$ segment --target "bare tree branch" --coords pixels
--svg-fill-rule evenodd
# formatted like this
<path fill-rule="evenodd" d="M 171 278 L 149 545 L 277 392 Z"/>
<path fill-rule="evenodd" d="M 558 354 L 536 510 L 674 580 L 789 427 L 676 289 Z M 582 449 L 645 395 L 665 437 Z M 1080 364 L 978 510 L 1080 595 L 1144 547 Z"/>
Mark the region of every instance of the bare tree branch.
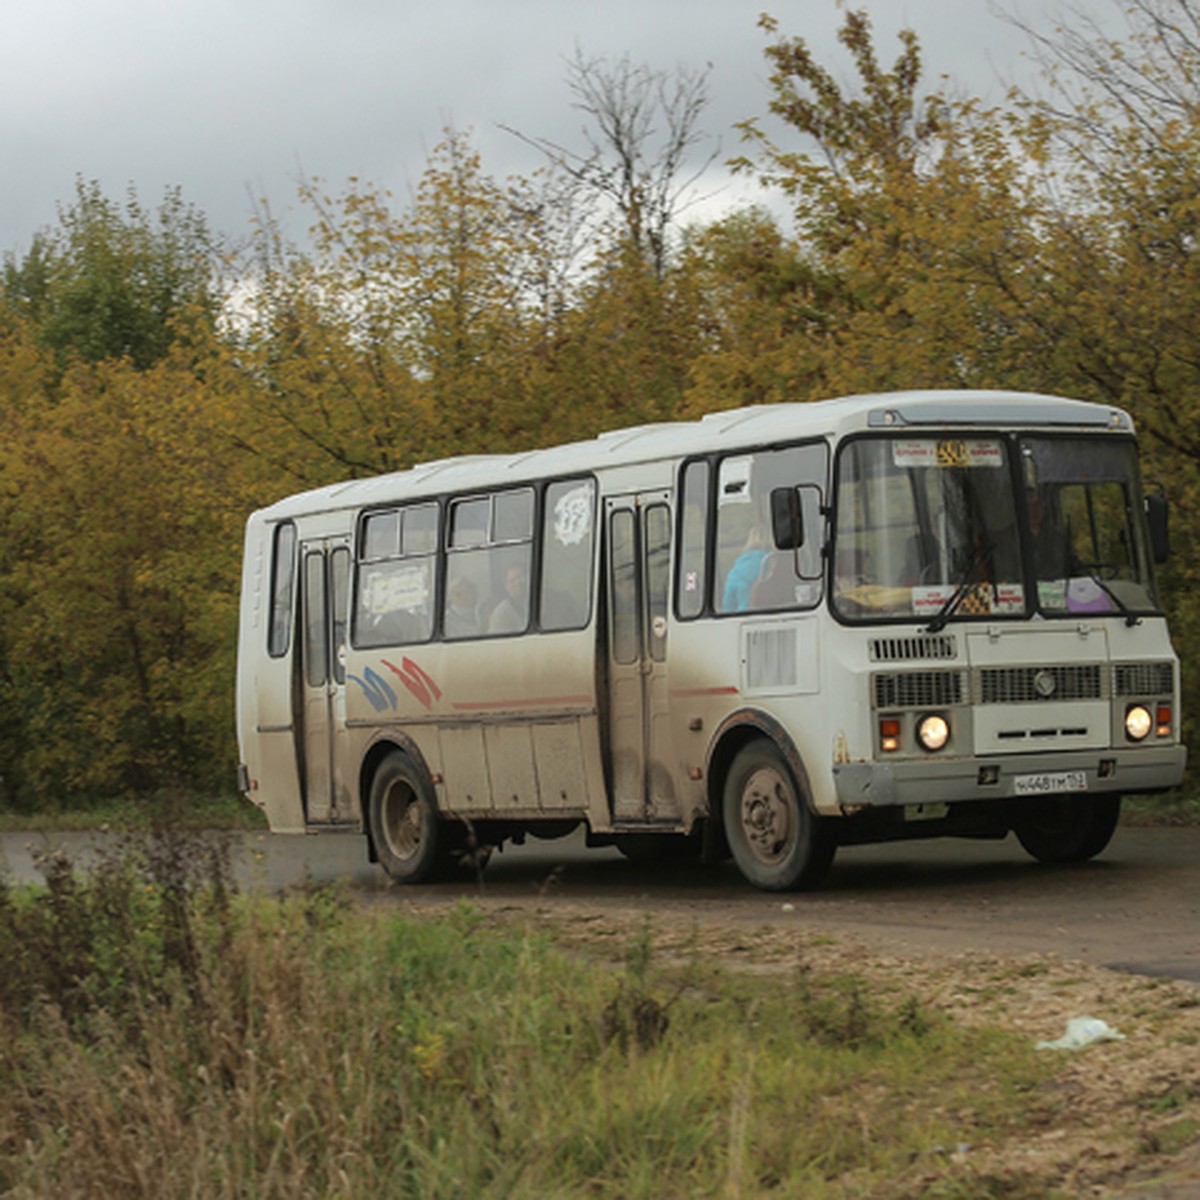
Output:
<path fill-rule="evenodd" d="M 690 173 L 685 167 L 693 152 L 709 138 L 699 130 L 699 121 L 708 103 L 709 66 L 700 72 L 681 67 L 671 74 L 632 63 L 627 55 L 614 64 L 602 59 L 587 59 L 578 51 L 568 66 L 567 84 L 574 97 L 573 106 L 589 118 L 582 131 L 584 150 L 572 150 L 546 138 L 533 138 L 507 126 L 501 126 L 545 154 L 552 163 L 582 187 L 615 209 L 625 234 L 660 279 L 669 259 L 671 232 L 697 182 L 720 154 L 719 143 Z"/>

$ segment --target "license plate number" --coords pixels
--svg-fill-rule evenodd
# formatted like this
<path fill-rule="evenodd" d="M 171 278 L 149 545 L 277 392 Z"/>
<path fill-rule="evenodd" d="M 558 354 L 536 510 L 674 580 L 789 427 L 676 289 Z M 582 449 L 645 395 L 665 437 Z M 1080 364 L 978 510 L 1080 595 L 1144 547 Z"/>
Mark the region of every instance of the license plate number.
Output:
<path fill-rule="evenodd" d="M 1014 778 L 1014 795 L 1039 795 L 1066 792 L 1088 791 L 1086 771 L 1076 770 L 1075 771 L 1053 772 L 1019 775 Z"/>

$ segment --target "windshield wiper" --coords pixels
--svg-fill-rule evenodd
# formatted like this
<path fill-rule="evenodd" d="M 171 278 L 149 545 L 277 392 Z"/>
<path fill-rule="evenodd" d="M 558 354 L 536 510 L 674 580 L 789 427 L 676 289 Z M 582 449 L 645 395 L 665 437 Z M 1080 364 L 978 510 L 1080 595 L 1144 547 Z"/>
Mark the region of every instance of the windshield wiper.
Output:
<path fill-rule="evenodd" d="M 972 578 L 978 567 L 989 561 L 994 549 L 994 543 L 985 540 L 980 542 L 964 569 L 955 590 L 942 606 L 926 628 L 926 633 L 938 633 L 943 629 L 977 581 Z"/>
<path fill-rule="evenodd" d="M 1094 573 L 1088 564 L 1078 563 L 1076 567 L 1084 573 L 1116 607 L 1124 618 L 1127 627 L 1133 627 L 1141 624 L 1141 618 L 1132 612 L 1128 607 L 1098 574 Z"/>

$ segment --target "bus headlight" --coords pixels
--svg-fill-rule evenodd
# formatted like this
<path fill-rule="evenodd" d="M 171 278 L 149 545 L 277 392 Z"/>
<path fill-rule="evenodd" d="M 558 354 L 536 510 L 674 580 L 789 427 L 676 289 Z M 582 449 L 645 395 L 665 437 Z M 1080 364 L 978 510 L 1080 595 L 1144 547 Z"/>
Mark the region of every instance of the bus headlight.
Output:
<path fill-rule="evenodd" d="M 931 752 L 935 752 L 943 748 L 949 740 L 950 730 L 948 721 L 939 714 L 929 714 L 919 719 L 916 728 L 917 740 L 924 749 Z"/>
<path fill-rule="evenodd" d="M 1152 715 L 1145 706 L 1139 704 L 1130 706 L 1126 711 L 1124 724 L 1127 736 L 1131 741 L 1139 742 L 1145 739 L 1152 729 L 1154 722 Z"/>

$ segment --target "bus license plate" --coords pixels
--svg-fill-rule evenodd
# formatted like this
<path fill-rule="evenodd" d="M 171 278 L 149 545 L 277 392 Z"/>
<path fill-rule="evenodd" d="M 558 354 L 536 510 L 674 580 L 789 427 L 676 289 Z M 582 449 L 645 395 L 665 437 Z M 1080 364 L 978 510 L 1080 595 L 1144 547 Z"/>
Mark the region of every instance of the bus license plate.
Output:
<path fill-rule="evenodd" d="M 1087 776 L 1084 770 L 1054 772 L 1020 775 L 1014 777 L 1014 795 L 1039 795 L 1088 790 Z"/>

